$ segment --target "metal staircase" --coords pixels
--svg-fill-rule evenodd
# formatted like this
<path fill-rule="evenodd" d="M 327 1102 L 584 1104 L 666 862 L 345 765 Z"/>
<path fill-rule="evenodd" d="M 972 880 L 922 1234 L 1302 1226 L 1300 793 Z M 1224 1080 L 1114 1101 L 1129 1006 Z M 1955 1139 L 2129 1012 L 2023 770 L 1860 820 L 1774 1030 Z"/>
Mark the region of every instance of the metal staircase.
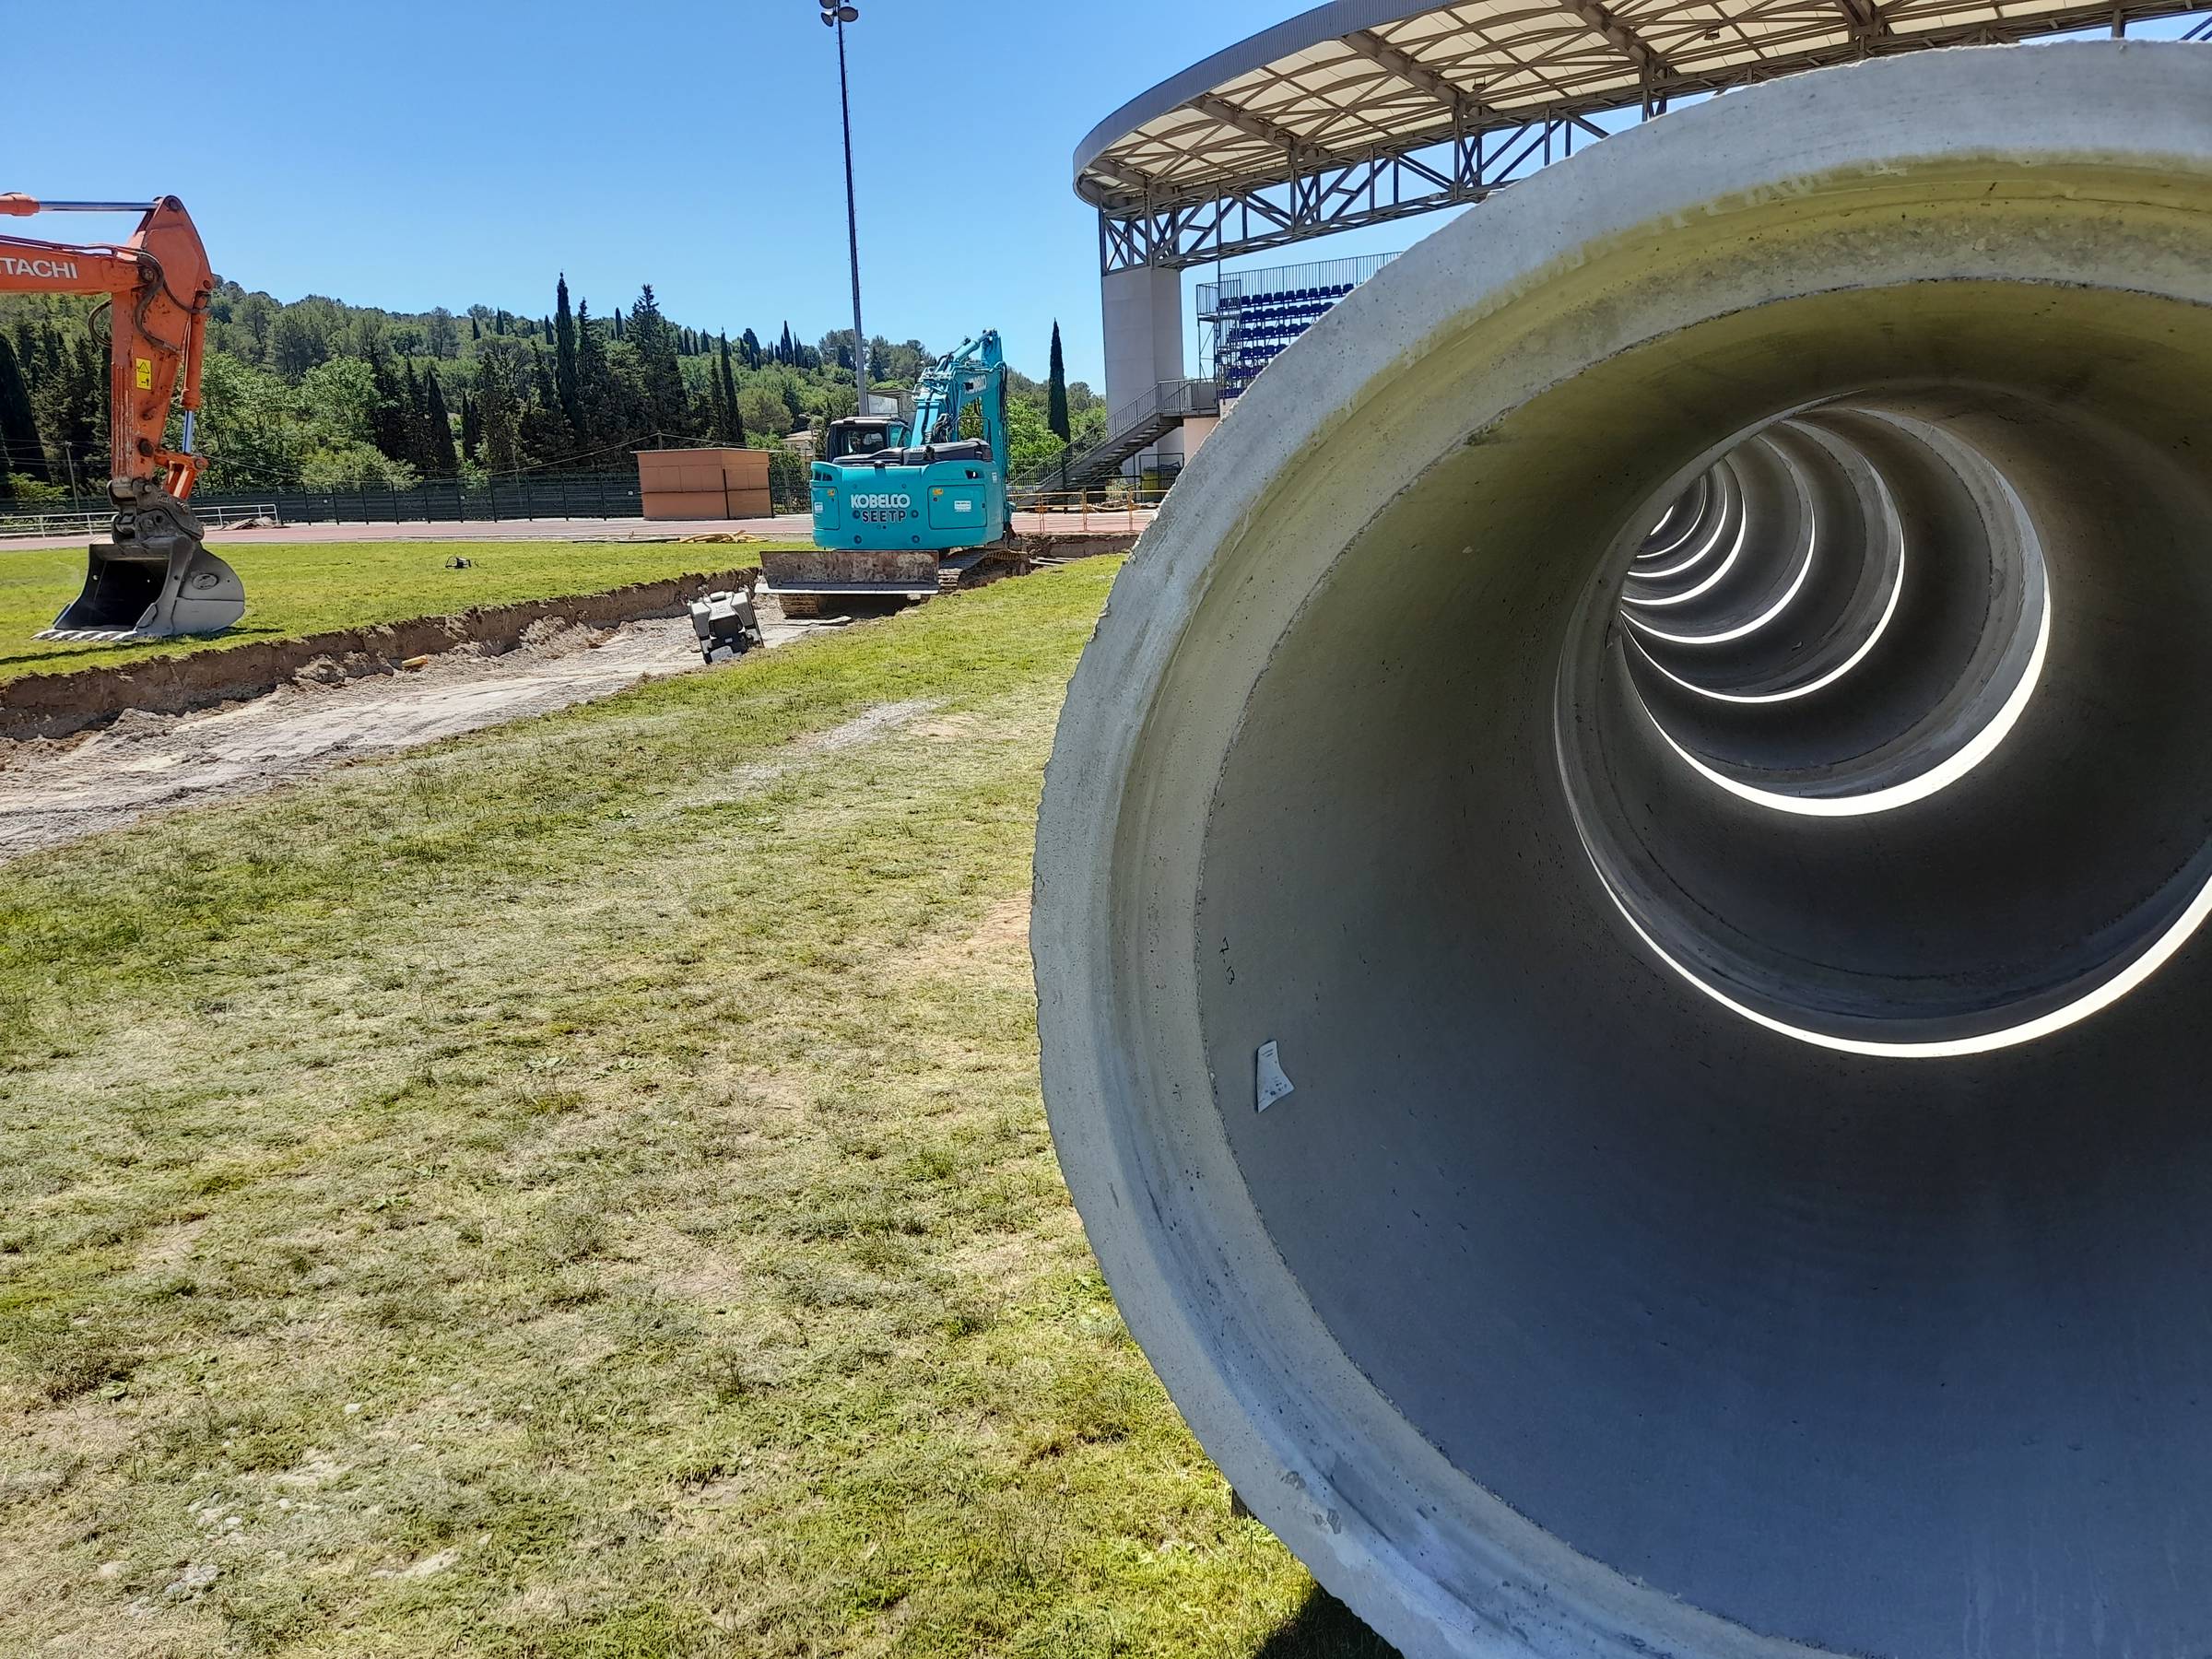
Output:
<path fill-rule="evenodd" d="M 1013 481 L 1022 488 L 1071 490 L 1086 488 L 1112 476 L 1131 457 L 1138 455 L 1189 417 L 1218 415 L 1219 404 L 1214 381 L 1192 379 L 1160 382 L 1147 394 L 1112 414 L 1099 435 L 1064 450 L 1060 455 L 1025 469 Z"/>

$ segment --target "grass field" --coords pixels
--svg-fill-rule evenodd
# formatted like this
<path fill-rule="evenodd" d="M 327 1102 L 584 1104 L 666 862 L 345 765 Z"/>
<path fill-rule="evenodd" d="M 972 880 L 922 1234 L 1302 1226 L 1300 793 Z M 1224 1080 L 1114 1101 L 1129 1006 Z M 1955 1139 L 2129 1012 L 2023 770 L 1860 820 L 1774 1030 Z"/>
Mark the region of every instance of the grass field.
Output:
<path fill-rule="evenodd" d="M 0 1652 L 142 1656 L 453 1654 L 605 1659 L 721 1654 L 1359 1656 L 1385 1653 L 1230 1500 L 1120 1323 L 1060 1182 L 1036 1091 L 1034 1010 L 1024 941 L 1032 816 L 1059 697 L 1113 573 L 1098 559 L 239 806 L 206 810 L 12 865 L 0 907 Z"/>
<path fill-rule="evenodd" d="M 240 572 L 249 605 L 241 625 L 215 639 L 122 645 L 94 645 L 32 640 L 79 591 L 87 566 L 84 551 L 0 549 L 0 681 L 30 672 L 60 671 L 456 612 L 466 608 L 600 591 L 630 583 L 759 563 L 760 544 L 366 541 L 350 543 L 226 545 L 218 535 L 211 545 Z M 456 552 L 474 561 L 468 570 L 445 568 Z"/>

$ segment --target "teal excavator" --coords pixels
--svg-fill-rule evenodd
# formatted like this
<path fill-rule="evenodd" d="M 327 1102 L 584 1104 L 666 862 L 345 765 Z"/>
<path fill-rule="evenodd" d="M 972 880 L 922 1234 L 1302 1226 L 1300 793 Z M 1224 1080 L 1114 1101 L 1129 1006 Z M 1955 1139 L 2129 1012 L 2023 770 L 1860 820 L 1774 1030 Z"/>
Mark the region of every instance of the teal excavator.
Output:
<path fill-rule="evenodd" d="M 810 473 L 815 548 L 764 555 L 764 592 L 775 595 L 787 616 L 817 615 L 829 604 L 867 599 L 910 601 L 1021 567 L 1020 552 L 1011 545 L 1007 466 L 1006 372 L 997 331 L 988 330 L 939 359 L 919 379 L 912 417 L 862 414 L 830 422 Z"/>

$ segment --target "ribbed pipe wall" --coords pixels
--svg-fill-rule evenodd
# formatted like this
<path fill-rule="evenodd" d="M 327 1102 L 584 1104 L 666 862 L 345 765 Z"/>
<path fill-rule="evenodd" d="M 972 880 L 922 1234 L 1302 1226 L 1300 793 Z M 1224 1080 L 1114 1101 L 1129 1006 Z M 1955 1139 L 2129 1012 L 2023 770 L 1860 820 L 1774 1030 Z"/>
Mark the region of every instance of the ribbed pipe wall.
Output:
<path fill-rule="evenodd" d="M 2212 995 L 2212 52 L 2126 44 L 1935 53 L 1736 92 L 1608 141 L 1469 213 L 1377 276 L 1272 366 L 1185 475 L 1127 570 L 1071 688 L 1041 814 L 1035 933 L 1047 1105 L 1071 1188 L 1128 1322 L 1221 1469 L 1320 1577 L 1409 1654 L 2203 1654 L 2212 1644 L 2212 1134 L 2201 1030 Z"/>

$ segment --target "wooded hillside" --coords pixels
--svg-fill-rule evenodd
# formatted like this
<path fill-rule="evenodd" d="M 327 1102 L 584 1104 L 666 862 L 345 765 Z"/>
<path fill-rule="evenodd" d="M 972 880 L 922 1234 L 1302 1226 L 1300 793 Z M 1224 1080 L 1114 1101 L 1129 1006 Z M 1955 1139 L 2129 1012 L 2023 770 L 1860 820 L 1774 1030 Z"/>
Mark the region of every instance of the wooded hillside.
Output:
<path fill-rule="evenodd" d="M 225 282 L 214 296 L 196 446 L 209 458 L 201 487 L 210 490 L 406 487 L 426 478 L 619 468 L 636 447 L 699 441 L 777 447 L 789 433 L 854 411 L 850 328 L 804 343 L 786 322 L 767 337 L 752 327 L 711 333 L 666 318 L 648 284 L 630 305 L 601 318 L 559 278 L 547 313 L 534 318 L 484 306 L 403 314 L 314 296 L 288 303 Z M 99 493 L 109 472 L 105 312 L 83 300 L 26 296 L 0 298 L 0 496 L 28 501 Z M 1049 384 L 1012 375 L 1013 463 L 1047 459 L 1063 446 L 1062 429 L 1078 436 L 1104 421 L 1102 402 L 1079 382 L 1065 388 L 1065 418 Z M 905 390 L 935 354 L 921 340 L 870 342 L 871 382 Z"/>

